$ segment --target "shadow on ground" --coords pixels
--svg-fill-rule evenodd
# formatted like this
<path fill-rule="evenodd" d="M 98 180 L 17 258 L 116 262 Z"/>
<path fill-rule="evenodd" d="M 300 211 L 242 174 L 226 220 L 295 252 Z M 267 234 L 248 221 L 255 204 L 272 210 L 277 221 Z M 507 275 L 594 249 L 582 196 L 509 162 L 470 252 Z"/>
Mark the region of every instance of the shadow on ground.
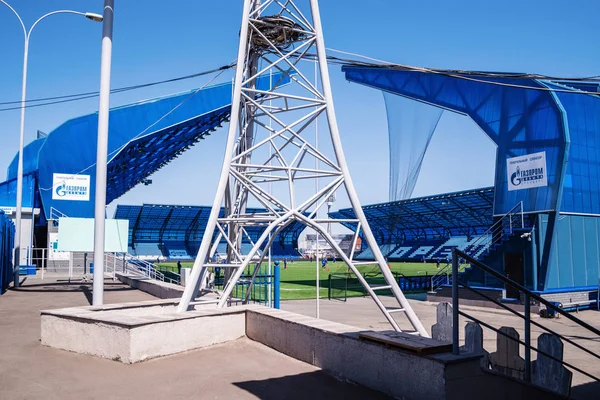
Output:
<path fill-rule="evenodd" d="M 570 398 L 580 400 L 596 399 L 600 398 L 600 380 L 595 382 L 591 382 L 576 386 L 572 387 L 571 394 Z"/>
<path fill-rule="evenodd" d="M 322 371 L 311 372 L 269 379 L 239 382 L 235 382 L 232 384 L 263 400 L 277 400 L 281 399 L 296 400 L 300 400 L 309 399 L 313 400 L 326 399 L 334 399 L 355 400 L 364 399 L 375 400 L 392 399 L 382 393 L 360 386 L 356 385 L 350 394 L 347 387 L 348 383 L 340 381 Z"/>
<path fill-rule="evenodd" d="M 92 305 L 92 283 L 71 282 L 65 281 L 64 282 L 32 284 L 29 284 L 25 286 L 21 284 L 21 286 L 17 288 L 12 287 L 7 290 L 11 291 L 33 293 L 68 293 L 81 292 L 86 298 L 89 304 Z M 113 282 L 104 282 L 104 292 L 127 292 L 136 290 L 130 287 L 125 287 L 119 282 L 111 283 Z"/>

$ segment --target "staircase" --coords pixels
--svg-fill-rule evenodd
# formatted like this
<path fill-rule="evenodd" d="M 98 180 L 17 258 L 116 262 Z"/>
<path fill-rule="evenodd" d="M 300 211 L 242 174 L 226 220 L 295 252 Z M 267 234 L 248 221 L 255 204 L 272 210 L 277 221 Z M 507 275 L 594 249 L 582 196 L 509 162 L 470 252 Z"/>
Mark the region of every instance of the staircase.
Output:
<path fill-rule="evenodd" d="M 470 243 L 462 252 L 486 264 L 490 264 L 490 260 L 496 257 L 498 250 L 502 248 L 504 244 L 515 237 L 527 235 L 531 234 L 532 226 L 529 220 L 523 213 L 523 204 L 521 201 L 507 213 L 498 220 L 484 233 L 475 240 Z M 474 271 L 470 265 L 463 268 L 459 267 L 459 276 L 462 280 L 482 286 L 497 287 L 503 287 L 501 282 L 494 278 L 485 274 L 480 270 Z M 450 264 L 443 268 L 431 277 L 430 293 L 435 293 L 441 286 L 452 284 L 452 265 Z M 464 263 L 464 260 L 459 260 L 459 265 Z"/>
<path fill-rule="evenodd" d="M 151 279 L 170 283 L 179 284 L 179 275 L 173 272 L 168 273 L 173 276 L 168 276 L 164 273 L 159 271 L 154 264 L 140 259 L 128 254 L 119 254 L 107 253 L 106 258 L 105 256 L 107 266 L 113 265 L 115 270 L 118 271 L 127 272 L 136 275 L 145 276 Z"/>

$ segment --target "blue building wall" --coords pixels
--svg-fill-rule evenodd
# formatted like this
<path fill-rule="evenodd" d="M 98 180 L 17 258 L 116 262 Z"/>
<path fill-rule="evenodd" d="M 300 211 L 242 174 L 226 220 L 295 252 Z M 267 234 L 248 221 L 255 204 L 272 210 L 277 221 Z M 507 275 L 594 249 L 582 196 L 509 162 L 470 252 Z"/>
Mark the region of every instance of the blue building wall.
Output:
<path fill-rule="evenodd" d="M 560 211 L 565 212 L 593 214 L 600 214 L 600 98 L 597 96 L 576 94 L 576 92 L 556 92 L 555 94 L 566 114 L 568 130 L 568 159 Z M 565 90 L 565 86 L 548 84 L 547 86 Z"/>
<path fill-rule="evenodd" d="M 227 119 L 231 108 L 232 83 L 225 83 L 159 98 L 147 100 L 125 106 L 112 108 L 109 114 L 107 203 L 114 200 L 160 168 L 214 130 Z M 24 148 L 24 170 L 35 181 L 24 183 L 24 206 L 29 207 L 38 199 L 44 216 L 49 218 L 51 207 L 70 217 L 90 217 L 94 216 L 95 176 L 98 112 L 68 120 L 43 138 L 33 141 Z M 88 200 L 84 198 L 66 200 L 60 197 L 65 184 L 54 184 L 53 174 L 89 175 L 89 187 L 86 191 Z M 7 181 L 0 184 L 0 206 L 14 206 L 16 199 L 17 154 L 8 168 Z M 257 79 L 258 89 L 267 89 L 271 83 L 271 77 L 265 74 Z M 289 77 L 282 78 L 282 73 L 275 73 L 272 78 L 279 86 L 289 83 Z M 34 187 L 34 196 L 28 193 L 28 187 Z"/>
<path fill-rule="evenodd" d="M 546 290 L 572 288 L 597 287 L 599 282 L 600 266 L 600 218 L 591 216 L 559 215 L 552 238 L 553 244 L 551 248 L 547 271 L 540 270 L 538 290 Z M 536 229 L 536 240 L 540 245 L 537 250 L 539 256 L 545 240 L 549 216 L 541 214 Z"/>
<path fill-rule="evenodd" d="M 37 195 L 37 181 L 35 172 L 23 176 L 23 191 L 22 206 L 28 208 L 35 204 L 36 207 L 39 207 L 39 201 L 35 202 Z M 16 207 L 17 180 L 16 178 L 0 183 L 0 207 Z"/>
<path fill-rule="evenodd" d="M 46 137 L 35 140 L 24 147 L 23 168 L 23 174 L 29 174 L 34 172 L 38 170 L 39 153 L 44 144 L 46 140 Z M 10 164 L 7 171 L 7 180 L 16 179 L 17 175 L 18 165 L 18 152 L 17 152 Z"/>
<path fill-rule="evenodd" d="M 492 78 L 489 74 L 451 72 L 438 74 L 394 68 L 356 67 L 343 67 L 348 80 L 469 116 L 497 145 L 495 184 L 494 214 L 500 216 L 522 201 L 526 212 L 538 217 L 535 238 L 525 250 L 526 269 L 525 281 L 541 290 L 598 286 L 599 244 L 598 219 L 600 215 L 600 96 L 580 91 L 600 92 L 600 84 L 596 82 L 538 80 L 530 78 L 515 79 L 513 74 L 494 73 Z M 519 186 L 509 190 L 507 160 L 511 158 L 545 151 L 547 186 L 523 188 Z M 499 249 L 499 258 L 490 261 L 499 270 L 502 263 L 501 253 L 509 249 Z"/>
<path fill-rule="evenodd" d="M 478 78 L 477 81 L 444 75 L 394 69 L 358 67 L 343 67 L 347 79 L 362 84 L 469 116 L 497 145 L 495 181 L 494 215 L 501 215 L 506 213 L 522 200 L 526 212 L 535 212 L 556 210 L 559 205 L 567 136 L 563 110 L 551 92 L 534 89 L 545 88 L 544 84 L 536 80 L 529 80 L 505 78 Z M 546 153 L 548 186 L 521 190 L 508 191 L 507 159 L 543 151 Z M 528 86 L 533 89 L 522 89 L 511 85 Z M 499 81 L 502 85 L 489 84 L 490 81 Z"/>
<path fill-rule="evenodd" d="M 5 291 L 8 286 L 13 280 L 13 271 L 12 256 L 14 245 L 14 233 L 15 235 L 14 225 L 5 213 L 0 210 L 0 295 Z"/>

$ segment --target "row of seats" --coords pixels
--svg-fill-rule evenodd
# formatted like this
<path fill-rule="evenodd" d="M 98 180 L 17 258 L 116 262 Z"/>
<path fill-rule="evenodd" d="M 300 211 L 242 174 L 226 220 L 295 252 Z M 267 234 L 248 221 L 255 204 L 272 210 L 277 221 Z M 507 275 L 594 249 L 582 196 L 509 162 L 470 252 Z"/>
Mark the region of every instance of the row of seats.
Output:
<path fill-rule="evenodd" d="M 129 247 L 128 252 L 134 256 L 151 259 L 154 258 L 180 259 L 184 260 L 188 259 L 192 259 L 196 256 L 197 249 L 190 249 L 185 242 L 166 242 L 162 245 L 158 243 L 136 243 L 135 247 Z M 293 249 L 276 242 L 272 247 L 272 256 L 280 258 L 300 258 L 299 253 Z M 217 247 L 216 254 L 223 255 L 227 253 L 227 242 L 221 242 Z M 248 254 L 252 248 L 252 244 L 248 243 L 242 243 L 241 254 Z"/>
<path fill-rule="evenodd" d="M 162 252 L 158 243 L 137 243 L 134 248 L 132 247 L 129 248 L 130 254 L 137 256 L 159 257 L 163 256 L 163 252 Z"/>
<path fill-rule="evenodd" d="M 479 237 L 474 237 L 469 240 L 466 236 L 456 236 L 443 240 L 433 240 L 413 242 L 406 242 L 401 244 L 381 245 L 380 249 L 385 257 L 393 261 L 420 261 L 424 258 L 427 260 L 435 260 L 439 259 L 444 260 L 450 257 L 453 249 L 456 248 L 476 257 L 485 251 L 485 246 L 477 244 Z M 355 258 L 361 260 L 370 260 L 374 259 L 373 251 L 368 247 Z"/>

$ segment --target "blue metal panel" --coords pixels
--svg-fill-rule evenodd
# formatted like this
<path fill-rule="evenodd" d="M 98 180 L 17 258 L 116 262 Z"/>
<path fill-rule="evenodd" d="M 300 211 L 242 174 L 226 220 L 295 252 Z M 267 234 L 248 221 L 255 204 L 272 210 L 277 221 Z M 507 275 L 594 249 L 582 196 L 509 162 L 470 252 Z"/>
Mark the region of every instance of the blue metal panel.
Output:
<path fill-rule="evenodd" d="M 583 221 L 583 226 L 585 238 L 585 246 L 584 251 L 586 270 L 586 281 L 589 284 L 593 284 L 598 281 L 598 270 L 600 267 L 600 262 L 599 245 L 600 237 L 598 229 L 598 218 L 585 218 Z"/>
<path fill-rule="evenodd" d="M 588 239 L 595 239 L 595 234 L 591 238 L 585 237 L 584 224 L 584 217 L 577 216 L 573 216 L 570 218 L 570 243 L 566 243 L 570 247 L 571 255 L 571 259 L 569 264 L 563 267 L 566 269 L 570 269 L 573 280 L 573 286 L 583 286 L 587 285 L 587 269 L 588 269 L 586 253 L 586 243 Z M 566 285 L 560 285 L 564 287 Z"/>
<path fill-rule="evenodd" d="M 0 206 L 11 207 L 16 207 L 16 192 L 17 180 L 15 179 L 10 180 L 0 183 Z M 35 204 L 35 192 L 37 183 L 34 174 L 30 173 L 23 177 L 23 188 L 22 207 L 26 207 L 39 206 L 38 204 Z"/>
<path fill-rule="evenodd" d="M 343 67 L 347 79 L 359 83 L 467 115 L 498 145 L 495 181 L 496 196 L 494 206 L 494 214 L 499 215 L 507 212 L 522 200 L 526 211 L 530 212 L 554 210 L 558 204 L 566 143 L 564 127 L 564 115 L 551 93 L 537 90 L 516 88 L 509 85 L 528 86 L 534 88 L 545 87 L 540 82 L 533 80 L 515 79 L 504 77 L 493 78 L 478 77 L 476 81 L 459 74 L 448 75 L 424 73 L 397 69 L 354 67 Z M 506 159 L 542 151 L 546 152 L 548 174 L 548 186 L 522 190 L 508 191 Z M 494 81 L 502 85 L 495 85 L 487 83 Z"/>
<path fill-rule="evenodd" d="M 13 254 L 15 228 L 12 222 L 4 212 L 0 209 L 0 296 L 7 289 L 8 285 L 12 282 L 14 277 L 12 260 Z"/>
<path fill-rule="evenodd" d="M 231 98 L 231 83 L 212 86 L 201 90 L 195 89 L 191 91 L 111 109 L 109 119 L 107 203 L 119 197 L 220 126 L 229 117 Z M 39 139 L 26 146 L 24 152 L 24 171 L 38 174 L 39 192 L 45 216 L 49 216 L 51 206 L 71 217 L 91 217 L 94 213 L 96 146 L 97 138 L 97 112 L 67 121 L 49 134 L 46 138 Z M 90 186 L 89 201 L 53 200 L 53 173 L 90 175 Z M 257 86 L 261 89 L 269 88 L 271 77 L 265 75 L 258 78 Z M 273 75 L 273 81 L 280 85 L 286 85 L 290 78 L 278 73 Z M 16 157 L 8 169 L 9 180 L 16 176 Z M 11 193 L 7 188 L 6 195 Z"/>
<path fill-rule="evenodd" d="M 597 285 L 599 270 L 600 243 L 599 218 L 592 216 L 560 215 L 554 233 L 552 250 L 551 250 L 545 282 L 544 291 L 553 289 L 579 287 Z M 544 235 L 543 230 L 539 235 Z M 540 276 L 540 281 L 545 277 Z"/>
<path fill-rule="evenodd" d="M 38 167 L 38 158 L 40 150 L 43 146 L 45 142 L 46 138 L 41 138 L 36 140 L 35 140 L 24 147 L 23 168 L 23 173 L 28 174 L 37 171 Z M 10 164 L 7 171 L 7 181 L 9 180 L 16 179 L 17 175 L 18 165 L 18 157 L 19 153 L 17 153 Z"/>
<path fill-rule="evenodd" d="M 561 211 L 591 214 L 600 214 L 600 162 L 600 97 L 592 95 L 582 95 L 575 91 L 571 93 L 557 92 L 556 95 L 567 114 L 570 141 L 569 158 L 566 174 Z M 564 89 L 563 86 L 548 84 L 548 86 Z"/>
<path fill-rule="evenodd" d="M 181 127 L 182 123 L 191 121 L 198 126 L 204 126 L 204 116 L 229 104 L 231 100 L 231 85 L 220 85 L 200 91 L 194 91 L 164 98 L 151 100 L 111 110 L 109 118 L 109 140 L 108 147 L 109 157 L 108 174 L 110 181 L 107 186 L 107 204 L 132 187 L 150 173 L 154 172 L 156 167 L 148 169 L 144 163 L 150 158 L 155 162 L 160 159 L 159 165 L 171 158 L 186 145 L 185 129 L 189 126 Z M 96 144 L 97 134 L 97 112 L 68 121 L 49 134 L 39 158 L 40 192 L 46 215 L 52 206 L 70 217 L 91 217 L 94 212 Z M 91 175 L 90 201 L 53 200 L 52 196 L 53 173 Z M 131 165 L 125 162 L 119 157 L 117 163 L 112 163 L 113 158 L 124 153 L 131 141 L 141 137 L 154 139 L 166 145 L 152 148 L 148 152 L 142 147 L 138 157 L 132 159 Z M 170 148 L 166 144 L 171 144 L 171 140 L 176 141 L 181 146 Z M 202 131 L 198 131 L 194 138 L 205 134 L 206 126 Z M 117 174 L 109 172 L 118 165 Z M 130 172 L 129 179 L 124 178 L 125 172 Z M 63 149 L 72 149 L 67 154 Z"/>
<path fill-rule="evenodd" d="M 556 288 L 560 287 L 559 276 L 559 270 L 558 265 L 559 261 L 558 256 L 557 245 L 551 247 L 548 262 L 547 270 L 545 276 L 545 282 L 543 288 L 541 288 L 545 290 L 549 288 Z M 555 241 L 555 239 L 552 240 Z"/>
<path fill-rule="evenodd" d="M 554 240 L 557 257 L 557 263 L 553 266 L 557 271 L 557 286 L 546 286 L 546 288 L 553 288 L 574 286 L 572 263 L 573 259 L 571 243 L 572 243 L 572 233 L 570 223 L 572 221 L 564 216 L 558 218 L 558 221 L 555 229 L 553 241 Z"/>

